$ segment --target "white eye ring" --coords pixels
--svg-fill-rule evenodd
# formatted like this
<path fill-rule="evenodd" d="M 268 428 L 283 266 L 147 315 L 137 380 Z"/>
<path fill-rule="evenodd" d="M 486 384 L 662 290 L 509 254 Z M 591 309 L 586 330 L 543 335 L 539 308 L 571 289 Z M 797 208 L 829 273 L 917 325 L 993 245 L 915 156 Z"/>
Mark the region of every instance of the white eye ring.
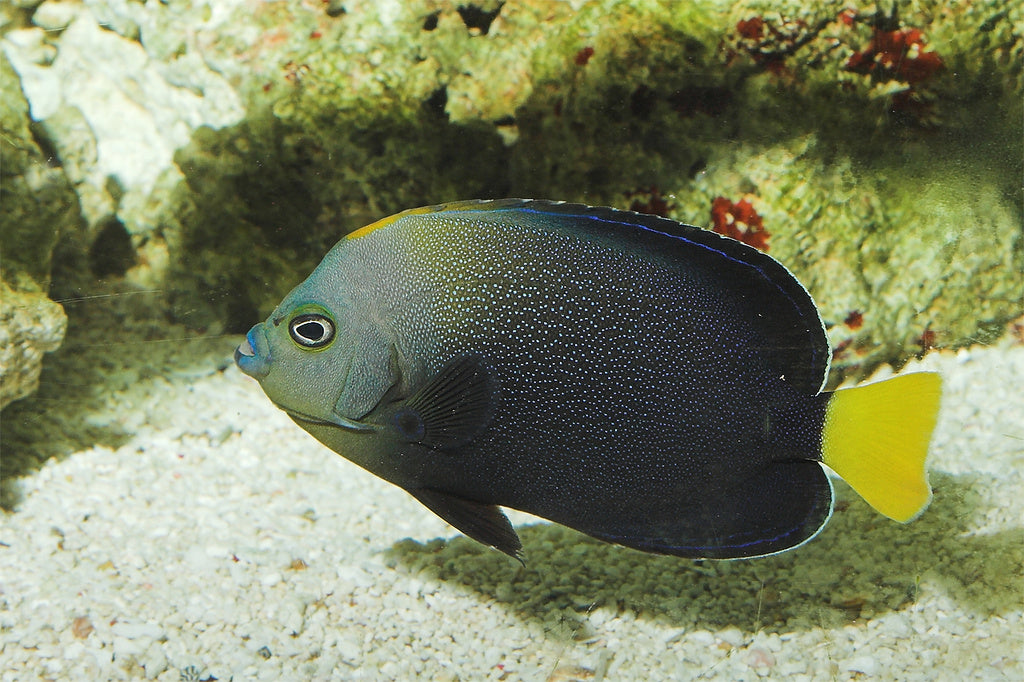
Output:
<path fill-rule="evenodd" d="M 289 323 L 289 333 L 294 342 L 303 348 L 314 349 L 324 348 L 333 341 L 335 334 L 335 328 L 333 322 L 323 314 L 315 313 L 309 313 L 297 316 Z"/>

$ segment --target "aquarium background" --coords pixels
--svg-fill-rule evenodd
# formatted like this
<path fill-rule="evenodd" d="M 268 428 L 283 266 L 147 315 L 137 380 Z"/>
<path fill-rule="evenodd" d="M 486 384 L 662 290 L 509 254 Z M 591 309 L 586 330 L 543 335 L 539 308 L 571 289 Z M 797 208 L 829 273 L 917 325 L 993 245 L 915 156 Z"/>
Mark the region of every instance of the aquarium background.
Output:
<path fill-rule="evenodd" d="M 0 679 L 526 679 L 1022 679 L 1024 402 L 1024 10 L 1009 2 L 804 3 L 508 0 L 131 2 L 10 2 L 0 7 L 0 485 Z M 817 301 L 833 348 L 831 387 L 923 367 L 942 372 L 946 389 L 930 458 L 933 505 L 907 527 L 881 518 L 840 482 L 834 518 L 812 544 L 755 562 L 700 562 L 642 554 L 516 513 L 526 565 L 466 539 L 406 495 L 323 448 L 289 421 L 231 361 L 242 332 L 264 317 L 342 235 L 402 209 L 453 200 L 506 196 L 549 198 L 656 213 L 738 238 L 780 259 Z"/>

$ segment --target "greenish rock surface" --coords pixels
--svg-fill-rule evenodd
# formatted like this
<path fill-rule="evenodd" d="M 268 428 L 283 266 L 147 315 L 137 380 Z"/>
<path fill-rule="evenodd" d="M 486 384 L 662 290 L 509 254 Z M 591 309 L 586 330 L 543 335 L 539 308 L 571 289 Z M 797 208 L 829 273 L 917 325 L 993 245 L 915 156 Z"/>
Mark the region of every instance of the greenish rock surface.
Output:
<path fill-rule="evenodd" d="M 62 307 L 49 299 L 45 293 L 49 284 L 53 249 L 62 230 L 74 229 L 79 222 L 77 200 L 60 169 L 51 167 L 45 154 L 39 147 L 29 127 L 28 106 L 6 57 L 0 52 L 0 214 L 0 408 L 14 400 L 28 395 L 36 389 L 43 355 L 59 347 L 64 336 L 66 321 Z"/>
<path fill-rule="evenodd" d="M 1019 122 L 1024 114 L 1024 10 L 1006 2 L 917 3 L 892 11 L 828 0 L 808 3 L 530 0 L 463 4 L 438 0 L 321 3 L 278 2 L 136 3 L 85 0 L 74 13 L 52 1 L 41 4 L 17 40 L 38 46 L 16 64 L 36 117 L 72 179 L 88 223 L 83 248 L 129 244 L 131 250 L 102 269 L 105 278 L 161 292 L 172 315 L 196 328 L 238 332 L 263 315 L 348 231 L 403 208 L 471 197 L 532 196 L 638 208 L 712 228 L 715 200 L 752 207 L 767 234 L 767 248 L 802 279 L 820 305 L 834 347 L 836 378 L 862 376 L 883 361 L 898 364 L 932 345 L 955 347 L 992 339 L 1024 311 L 1024 249 L 1019 185 L 1024 147 Z M 119 130 L 100 123 L 124 108 L 145 122 Z"/>
<path fill-rule="evenodd" d="M 66 317 L 62 307 L 41 293 L 14 290 L 0 279 L 0 409 L 15 400 L 28 396 L 38 388 L 43 354 L 58 349 L 64 337 L 66 326 Z"/>

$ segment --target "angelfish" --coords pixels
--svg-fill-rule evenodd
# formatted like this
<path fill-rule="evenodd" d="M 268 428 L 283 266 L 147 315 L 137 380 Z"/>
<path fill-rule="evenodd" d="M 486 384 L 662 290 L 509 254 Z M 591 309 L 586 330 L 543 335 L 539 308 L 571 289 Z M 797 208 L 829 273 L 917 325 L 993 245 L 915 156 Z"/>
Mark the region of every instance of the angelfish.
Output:
<path fill-rule="evenodd" d="M 822 320 L 808 292 L 786 268 L 768 255 L 735 240 L 657 216 L 564 203 L 512 199 L 452 203 L 405 211 L 349 233 L 242 343 L 234 355 L 241 371 L 258 380 L 268 397 L 321 443 L 379 477 L 401 487 L 465 535 L 518 558 L 522 543 L 500 507 L 520 509 L 606 541 L 645 551 L 697 558 L 757 557 L 797 547 L 817 534 L 832 514 L 834 495 L 824 464 L 853 487 L 878 513 L 906 523 L 927 507 L 931 494 L 924 467 L 941 392 L 938 374 L 920 372 L 837 392 L 823 392 L 831 354 Z"/>

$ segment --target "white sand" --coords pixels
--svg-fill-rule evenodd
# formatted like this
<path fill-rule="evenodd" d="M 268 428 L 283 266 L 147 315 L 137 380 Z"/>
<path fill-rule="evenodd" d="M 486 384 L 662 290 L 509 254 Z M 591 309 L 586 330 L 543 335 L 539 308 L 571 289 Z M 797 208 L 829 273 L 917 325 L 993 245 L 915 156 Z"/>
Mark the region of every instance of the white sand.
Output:
<path fill-rule="evenodd" d="M 181 679 L 558 680 L 771 679 L 804 680 L 1023 680 L 1022 639 L 1024 468 L 1024 346 L 929 355 L 917 366 L 942 371 L 947 387 L 932 454 L 934 502 L 921 519 L 904 527 L 875 514 L 841 483 L 837 512 L 824 532 L 808 546 L 776 557 L 748 562 L 700 562 L 653 556 L 593 541 L 577 533 L 513 513 L 524 543 L 527 567 L 461 536 L 408 496 L 320 446 L 271 405 L 256 384 L 227 363 L 237 338 L 147 343 L 130 335 L 90 344 L 68 342 L 93 373 L 51 372 L 34 406 L 45 413 L 4 412 L 4 419 L 37 420 L 38 442 L 8 440 L 5 461 L 51 452 L 59 455 L 8 487 L 17 494 L 15 511 L 0 520 L 0 679 Z"/>

